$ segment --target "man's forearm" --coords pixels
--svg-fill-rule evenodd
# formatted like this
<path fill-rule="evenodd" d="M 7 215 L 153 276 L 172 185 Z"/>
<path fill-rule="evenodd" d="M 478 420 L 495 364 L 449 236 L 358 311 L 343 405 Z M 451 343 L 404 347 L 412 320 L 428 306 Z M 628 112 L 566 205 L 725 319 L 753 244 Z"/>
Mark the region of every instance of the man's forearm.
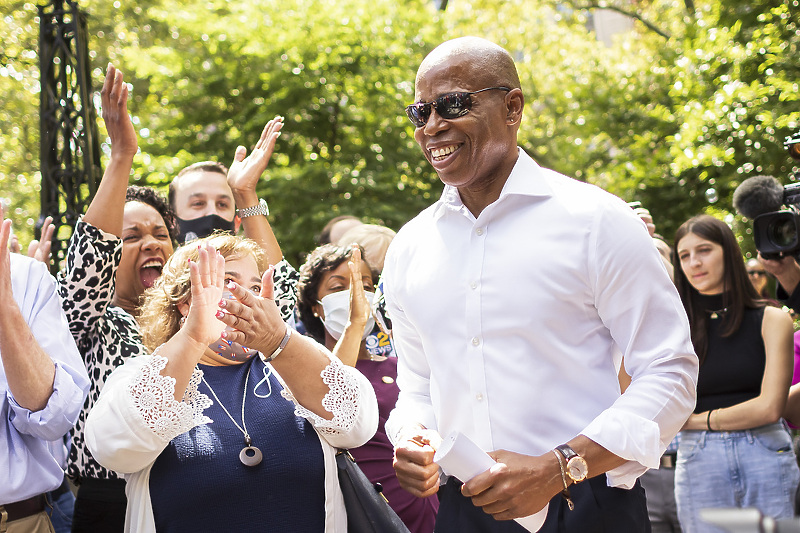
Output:
<path fill-rule="evenodd" d="M 282 260 L 283 256 L 278 242 L 266 217 L 258 215 L 242 218 L 242 227 L 246 237 L 251 239 L 258 243 L 266 253 L 269 264 L 276 264 Z M 237 209 L 242 209 L 258 205 L 259 199 L 254 191 L 242 192 L 244 191 L 233 190 L 234 201 Z"/>
<path fill-rule="evenodd" d="M 0 314 L 0 354 L 11 394 L 20 406 L 34 412 L 43 410 L 52 394 L 55 375 L 55 365 L 49 356 L 42 350 L 20 312 L 13 299 Z"/>

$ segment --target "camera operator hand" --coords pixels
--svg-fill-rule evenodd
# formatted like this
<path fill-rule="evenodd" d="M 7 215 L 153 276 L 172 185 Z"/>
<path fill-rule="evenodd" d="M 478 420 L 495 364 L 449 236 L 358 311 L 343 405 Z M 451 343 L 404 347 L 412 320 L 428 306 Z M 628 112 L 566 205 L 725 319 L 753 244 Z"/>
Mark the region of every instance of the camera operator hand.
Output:
<path fill-rule="evenodd" d="M 800 313 L 800 309 L 795 308 L 793 294 L 800 283 L 800 267 L 794 257 L 788 256 L 778 259 L 764 259 L 759 252 L 758 258 L 767 272 L 776 277 L 780 285 L 786 292 L 789 298 L 788 305 Z"/>

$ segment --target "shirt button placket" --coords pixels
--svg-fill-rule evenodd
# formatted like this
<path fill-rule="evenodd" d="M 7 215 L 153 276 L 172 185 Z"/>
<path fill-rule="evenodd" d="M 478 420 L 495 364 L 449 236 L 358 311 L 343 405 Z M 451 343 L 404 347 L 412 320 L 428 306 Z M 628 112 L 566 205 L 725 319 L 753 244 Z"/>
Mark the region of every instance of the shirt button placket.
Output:
<path fill-rule="evenodd" d="M 473 400 L 472 418 L 476 432 L 483 436 L 477 440 L 481 446 L 492 448 L 491 427 L 489 420 L 488 401 L 485 371 L 486 362 L 484 350 L 483 325 L 481 302 L 481 292 L 479 288 L 482 284 L 486 242 L 488 232 L 486 224 L 475 225 L 471 230 L 471 237 L 467 255 L 464 259 L 464 283 L 467 289 L 465 294 L 466 314 L 467 350 L 468 355 L 467 360 L 470 392 Z"/>

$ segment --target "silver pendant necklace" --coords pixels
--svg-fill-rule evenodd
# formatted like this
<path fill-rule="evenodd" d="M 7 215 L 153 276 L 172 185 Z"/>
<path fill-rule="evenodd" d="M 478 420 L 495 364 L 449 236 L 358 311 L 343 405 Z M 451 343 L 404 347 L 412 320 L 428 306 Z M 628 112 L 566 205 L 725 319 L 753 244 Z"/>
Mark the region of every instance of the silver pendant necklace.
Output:
<path fill-rule="evenodd" d="M 247 430 L 244 415 L 246 394 L 250 370 L 248 367 L 245 380 L 241 411 L 242 427 L 237 423 L 219 399 L 213 389 L 204 378 L 201 378 L 203 382 L 208 388 L 217 402 L 239 430 L 243 433 L 246 446 L 242 449 L 239 455 L 240 462 L 249 467 L 257 466 L 262 460 L 262 453 L 258 447 L 252 445 L 252 441 Z"/>

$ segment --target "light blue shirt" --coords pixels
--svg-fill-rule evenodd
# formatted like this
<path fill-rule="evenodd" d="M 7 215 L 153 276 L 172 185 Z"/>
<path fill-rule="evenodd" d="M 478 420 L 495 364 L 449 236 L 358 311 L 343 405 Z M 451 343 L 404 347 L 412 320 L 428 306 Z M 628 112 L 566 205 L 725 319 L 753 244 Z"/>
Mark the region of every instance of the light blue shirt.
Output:
<path fill-rule="evenodd" d="M 62 483 L 64 472 L 58 460 L 50 451 L 47 441 L 57 441 L 72 428 L 84 403 L 89 387 L 89 379 L 82 359 L 68 328 L 54 280 L 43 263 L 15 254 L 11 254 L 11 281 L 15 301 L 38 343 L 55 363 L 55 376 L 52 393 L 44 409 L 34 412 L 20 406 L 14 399 L 9 389 L 4 367 L 0 364 L 0 504 L 16 502 L 56 488 Z"/>

